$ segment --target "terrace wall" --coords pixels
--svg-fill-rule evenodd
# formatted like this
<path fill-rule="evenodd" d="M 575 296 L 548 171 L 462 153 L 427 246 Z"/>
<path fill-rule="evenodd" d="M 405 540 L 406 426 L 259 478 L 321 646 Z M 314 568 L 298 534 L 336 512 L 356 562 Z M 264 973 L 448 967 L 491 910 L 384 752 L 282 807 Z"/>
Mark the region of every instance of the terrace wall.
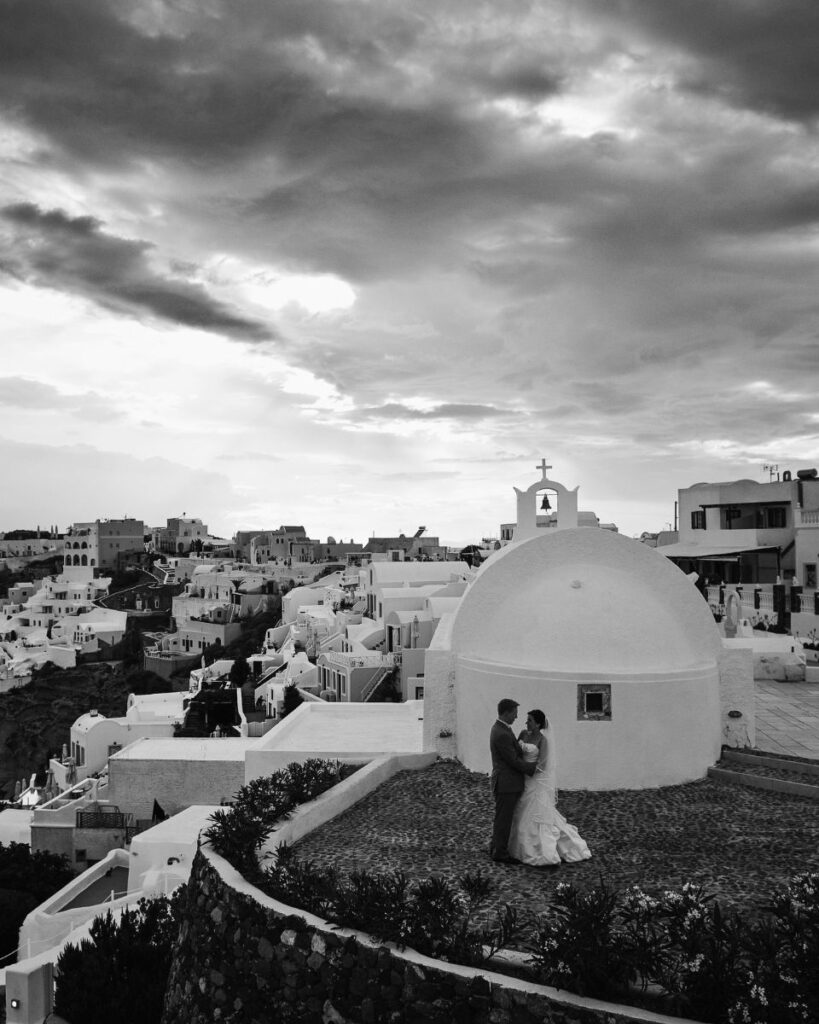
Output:
<path fill-rule="evenodd" d="M 315 1024 L 387 1024 L 436 1024 L 541 1024 L 616 1024 L 627 1021 L 671 1021 L 667 1017 L 583 998 L 492 972 L 440 962 L 413 952 L 379 944 L 360 932 L 334 927 L 306 912 L 298 912 L 262 894 L 206 846 L 196 852 L 179 939 L 169 979 L 162 1024 L 210 1024 L 214 1021 L 260 1024 L 270 1021 Z"/>

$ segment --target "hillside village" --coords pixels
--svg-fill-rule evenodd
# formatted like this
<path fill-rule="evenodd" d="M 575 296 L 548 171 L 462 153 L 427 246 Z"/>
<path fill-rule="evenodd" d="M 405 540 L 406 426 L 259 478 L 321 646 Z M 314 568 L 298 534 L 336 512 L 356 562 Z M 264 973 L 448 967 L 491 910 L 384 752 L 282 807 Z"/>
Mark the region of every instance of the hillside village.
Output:
<path fill-rule="evenodd" d="M 659 735 L 671 773 L 663 780 L 650 756 L 642 768 L 609 761 L 598 774 L 568 755 L 563 766 L 567 788 L 638 788 L 700 777 L 721 746 L 754 747 L 753 680 L 806 681 L 819 660 L 816 555 L 819 532 L 819 481 L 815 470 L 788 473 L 781 481 L 698 484 L 678 492 L 679 529 L 630 540 L 577 505 L 577 492 L 548 477 L 545 460 L 535 481 L 517 493 L 516 518 L 491 538 L 451 551 L 422 527 L 412 536 L 372 538 L 365 544 L 313 541 L 301 526 L 238 533 L 229 541 L 211 536 L 199 518 L 174 518 L 156 530 L 130 519 L 74 523 L 64 534 L 0 540 L 0 555 L 18 576 L 0 600 L 0 739 L 13 757 L 0 824 L 0 841 L 65 856 L 77 875 L 74 883 L 27 917 L 20 933 L 19 962 L 5 969 L 7 1001 L 26 992 L 26 1014 L 7 1011 L 9 1021 L 34 1021 L 44 1005 L 31 998 L 40 973 L 95 915 L 77 896 L 86 888 L 110 878 L 110 908 L 123 908 L 145 894 L 170 892 L 189 877 L 200 831 L 216 808 L 228 804 L 243 785 L 296 761 L 318 756 L 356 764 L 424 765 L 437 758 L 455 758 L 475 771 L 488 771 L 482 715 L 499 686 L 528 693 L 542 659 L 532 609 L 551 600 L 544 591 L 525 590 L 538 540 L 553 539 L 540 580 L 562 580 L 561 557 L 597 564 L 598 580 L 616 580 L 625 607 L 640 605 L 646 593 L 667 593 L 668 609 L 686 635 L 679 645 L 713 652 L 711 675 L 684 676 L 705 721 L 696 744 L 689 736 Z M 638 715 L 628 696 L 612 694 L 619 648 L 596 660 L 596 633 L 607 634 L 605 606 L 591 603 L 585 612 L 586 650 L 567 657 L 560 680 L 583 707 L 576 719 L 605 720 L 618 699 L 620 714 Z M 631 643 L 623 671 L 682 678 L 671 640 L 667 662 L 639 661 L 639 643 Z M 20 579 L 43 558 L 60 559 L 59 571 L 37 579 Z M 26 752 L 36 757 L 35 732 L 44 739 L 48 760 L 23 765 Z M 511 643 L 526 668 L 504 669 L 502 653 Z M 478 711 L 457 702 L 463 686 L 470 688 Z M 493 680 L 475 666 L 482 657 L 493 665 Z M 87 702 L 68 722 L 67 711 L 76 700 Z M 516 556 L 532 552 L 513 570 Z"/>

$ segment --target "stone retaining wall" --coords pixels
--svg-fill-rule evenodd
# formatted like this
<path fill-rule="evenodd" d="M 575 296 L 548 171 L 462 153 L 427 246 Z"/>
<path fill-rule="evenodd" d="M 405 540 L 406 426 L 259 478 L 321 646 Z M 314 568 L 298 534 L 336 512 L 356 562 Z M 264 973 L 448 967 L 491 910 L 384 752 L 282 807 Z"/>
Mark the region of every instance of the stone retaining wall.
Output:
<path fill-rule="evenodd" d="M 491 972 L 438 962 L 409 950 L 399 951 L 349 929 L 335 928 L 305 912 L 296 913 L 252 887 L 228 864 L 205 846 L 195 857 L 175 958 L 170 973 L 162 1024 L 273 1024 L 383 1024 L 536 1024 L 617 1024 L 624 1021 L 671 1022 L 672 1018 L 583 998 Z"/>

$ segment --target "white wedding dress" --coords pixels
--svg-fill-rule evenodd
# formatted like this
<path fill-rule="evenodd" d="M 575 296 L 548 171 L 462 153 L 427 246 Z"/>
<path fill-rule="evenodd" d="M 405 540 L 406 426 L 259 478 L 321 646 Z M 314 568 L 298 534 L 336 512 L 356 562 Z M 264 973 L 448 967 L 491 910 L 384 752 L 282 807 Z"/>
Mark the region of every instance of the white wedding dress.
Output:
<path fill-rule="evenodd" d="M 556 809 L 556 759 L 552 734 L 550 729 L 548 739 L 545 735 L 539 752 L 538 745 L 521 742 L 524 760 L 528 762 L 539 761 L 534 775 L 527 777 L 524 791 L 515 809 L 508 848 L 511 856 L 526 864 L 536 866 L 556 865 L 563 861 L 573 862 L 589 859 L 591 854 L 587 845 L 578 832 Z"/>

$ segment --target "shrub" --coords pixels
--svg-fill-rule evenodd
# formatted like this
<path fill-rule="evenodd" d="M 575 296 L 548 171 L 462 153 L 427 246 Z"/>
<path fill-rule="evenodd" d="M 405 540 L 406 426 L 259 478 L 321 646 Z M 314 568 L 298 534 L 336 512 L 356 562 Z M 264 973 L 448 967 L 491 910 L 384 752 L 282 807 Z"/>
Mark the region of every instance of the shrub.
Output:
<path fill-rule="evenodd" d="M 203 834 L 216 851 L 249 879 L 256 880 L 259 873 L 257 854 L 277 823 L 289 817 L 298 805 L 314 799 L 337 783 L 341 776 L 338 762 L 313 758 L 300 764 L 295 762 L 265 778 L 254 780 L 239 790 L 230 809 L 216 811 L 211 818 L 212 823 Z"/>
<path fill-rule="evenodd" d="M 28 845 L 13 842 L 7 845 L 0 843 L 0 962 L 11 963 L 15 961 L 19 931 L 27 914 L 42 902 L 60 889 L 74 877 L 74 873 L 68 861 L 64 856 L 42 851 L 31 852 Z"/>
<path fill-rule="evenodd" d="M 618 998 L 628 1002 L 665 1000 L 660 1009 L 718 1024 L 795 1024 L 816 1019 L 810 1016 L 819 1001 L 819 875 L 805 874 L 794 877 L 786 891 L 776 896 L 768 917 L 747 923 L 733 911 L 724 909 L 700 887 L 688 884 L 677 892 L 669 891 L 654 899 L 635 887 L 618 896 L 602 885 L 581 895 L 570 885 L 557 886 L 553 911 L 540 919 L 532 946 L 532 960 L 542 981 L 592 996 Z M 650 985 L 657 993 L 646 993 Z"/>
<path fill-rule="evenodd" d="M 155 1024 L 160 1020 L 174 942 L 178 931 L 179 909 L 182 893 L 181 888 L 169 899 L 165 897 L 149 900 L 140 900 L 136 908 L 124 910 L 118 921 L 109 913 L 92 921 L 89 939 L 83 939 L 78 946 L 68 944 L 58 958 L 55 997 L 55 1012 L 66 1019 L 87 1024 Z"/>
<path fill-rule="evenodd" d="M 532 959 L 546 984 L 568 989 L 583 995 L 605 998 L 624 988 L 628 978 L 628 965 L 620 954 L 615 927 L 615 914 L 618 898 L 616 892 L 608 888 L 601 878 L 600 885 L 585 892 L 580 892 L 571 884 L 561 883 L 556 886 L 554 903 L 549 914 L 542 917 L 537 927 Z"/>
<path fill-rule="evenodd" d="M 285 717 L 297 708 L 304 702 L 304 698 L 299 694 L 297 685 L 294 681 L 285 686 L 283 694 L 283 704 L 281 714 L 281 718 Z"/>
<path fill-rule="evenodd" d="M 380 941 L 390 941 L 440 959 L 470 965 L 479 965 L 520 937 L 530 922 L 520 922 L 516 911 L 508 905 L 498 914 L 494 925 L 480 927 L 475 920 L 490 893 L 489 881 L 481 874 L 463 876 L 454 883 L 436 876 L 410 883 L 402 872 L 384 872 L 355 871 L 344 879 L 332 868 L 317 868 L 312 861 L 300 862 L 289 848 L 282 845 L 275 865 L 265 871 L 261 886 L 267 894 L 288 904 L 316 914 L 333 923 L 367 932 Z"/>

